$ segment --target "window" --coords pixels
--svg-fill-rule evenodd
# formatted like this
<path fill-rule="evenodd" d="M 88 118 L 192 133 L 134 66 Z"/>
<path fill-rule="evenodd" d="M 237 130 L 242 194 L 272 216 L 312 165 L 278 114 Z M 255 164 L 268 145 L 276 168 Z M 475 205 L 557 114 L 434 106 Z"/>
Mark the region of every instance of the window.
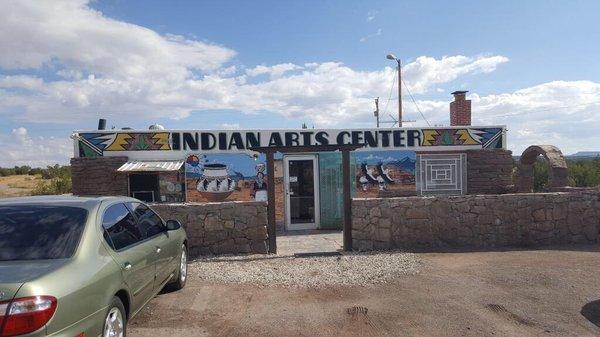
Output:
<path fill-rule="evenodd" d="M 79 242 L 87 217 L 87 212 L 84 208 L 59 206 L 25 205 L 0 206 L 0 261 L 21 260 L 58 259 L 71 257 L 74 253 Z"/>
<path fill-rule="evenodd" d="M 135 219 L 124 204 L 116 204 L 111 206 L 105 211 L 102 224 L 104 231 L 104 237 L 114 250 L 119 250 L 142 240 L 143 238 L 137 225 Z"/>
<path fill-rule="evenodd" d="M 137 218 L 139 226 L 141 233 L 144 238 L 148 238 L 158 234 L 165 231 L 165 228 L 162 221 L 158 215 L 145 205 L 140 203 L 129 203 L 129 207 L 130 207 Z"/>
<path fill-rule="evenodd" d="M 417 175 L 417 190 L 420 195 L 439 195 L 466 194 L 466 155 L 453 153 L 443 154 L 429 154 L 423 153 L 417 155 L 416 169 Z"/>

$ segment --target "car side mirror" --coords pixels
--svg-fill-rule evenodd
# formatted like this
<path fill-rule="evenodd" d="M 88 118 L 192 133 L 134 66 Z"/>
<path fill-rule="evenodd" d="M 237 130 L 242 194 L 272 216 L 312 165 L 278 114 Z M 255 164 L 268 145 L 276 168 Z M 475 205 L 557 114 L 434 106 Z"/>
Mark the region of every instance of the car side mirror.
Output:
<path fill-rule="evenodd" d="M 166 221 L 166 227 L 168 231 L 175 230 L 176 230 L 182 227 L 181 223 L 177 220 L 172 219 Z"/>

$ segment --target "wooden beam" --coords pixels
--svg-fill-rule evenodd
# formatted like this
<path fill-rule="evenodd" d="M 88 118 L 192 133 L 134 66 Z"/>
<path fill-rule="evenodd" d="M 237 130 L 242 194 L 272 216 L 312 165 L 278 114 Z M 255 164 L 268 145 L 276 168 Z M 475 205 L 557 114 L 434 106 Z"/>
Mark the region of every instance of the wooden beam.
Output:
<path fill-rule="evenodd" d="M 276 233 L 276 224 L 275 209 L 276 205 L 275 198 L 275 177 L 274 160 L 274 156 L 273 152 L 266 152 L 267 162 L 267 174 L 268 180 L 267 184 L 268 198 L 268 207 L 267 211 L 268 219 L 267 228 L 269 249 L 269 253 L 273 254 L 277 254 Z"/>
<path fill-rule="evenodd" d="M 352 251 L 352 230 L 351 207 L 351 189 L 350 166 L 350 150 L 342 150 L 342 164 L 343 192 L 343 245 L 345 251 Z"/>

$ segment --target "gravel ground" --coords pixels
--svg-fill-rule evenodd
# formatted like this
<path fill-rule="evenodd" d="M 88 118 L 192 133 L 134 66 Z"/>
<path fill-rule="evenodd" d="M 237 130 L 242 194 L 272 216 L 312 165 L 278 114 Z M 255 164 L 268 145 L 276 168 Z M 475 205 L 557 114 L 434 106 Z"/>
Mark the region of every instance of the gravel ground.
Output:
<path fill-rule="evenodd" d="M 390 282 L 402 275 L 410 275 L 418 273 L 422 263 L 416 254 L 393 251 L 391 252 L 356 253 L 347 253 L 337 256 L 313 257 L 299 257 L 275 255 L 271 256 L 259 255 L 209 257 L 196 260 L 189 265 L 190 274 L 203 280 L 211 282 L 229 284 L 251 284 L 261 287 L 268 286 L 301 287 L 354 286 L 365 286 Z"/>

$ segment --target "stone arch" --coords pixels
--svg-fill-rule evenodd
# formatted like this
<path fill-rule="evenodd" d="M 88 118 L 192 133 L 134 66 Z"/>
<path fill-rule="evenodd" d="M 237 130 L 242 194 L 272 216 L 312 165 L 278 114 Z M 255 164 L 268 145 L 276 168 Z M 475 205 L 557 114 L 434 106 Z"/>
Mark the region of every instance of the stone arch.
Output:
<path fill-rule="evenodd" d="M 535 164 L 537 157 L 541 155 L 547 160 L 549 167 L 549 184 L 551 189 L 564 187 L 568 185 L 568 173 L 566 161 L 561 151 L 557 147 L 550 145 L 533 145 L 525 149 L 520 158 L 518 165 L 517 190 L 519 192 L 532 192 L 534 183 L 533 170 L 533 165 Z"/>

